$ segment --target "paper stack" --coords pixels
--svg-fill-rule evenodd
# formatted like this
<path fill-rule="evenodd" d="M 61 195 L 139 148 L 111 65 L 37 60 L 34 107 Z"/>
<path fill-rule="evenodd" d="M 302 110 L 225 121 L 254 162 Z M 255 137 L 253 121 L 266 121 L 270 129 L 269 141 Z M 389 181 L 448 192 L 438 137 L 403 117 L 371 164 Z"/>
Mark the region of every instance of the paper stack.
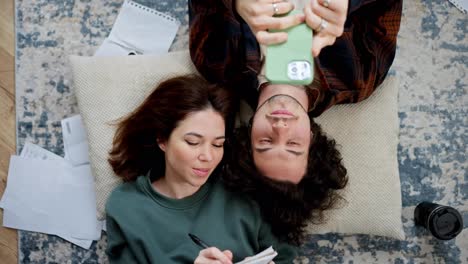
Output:
<path fill-rule="evenodd" d="M 62 121 L 65 151 L 67 159 L 61 157 L 40 147 L 30 143 L 25 144 L 19 156 L 11 156 L 6 189 L 0 203 L 0 207 L 4 209 L 3 216 L 3 223 L 5 227 L 57 235 L 81 247 L 88 249 L 94 239 L 99 241 L 103 224 L 96 219 L 96 202 L 94 184 L 94 180 L 88 159 L 86 134 L 80 116 L 75 116 Z"/>

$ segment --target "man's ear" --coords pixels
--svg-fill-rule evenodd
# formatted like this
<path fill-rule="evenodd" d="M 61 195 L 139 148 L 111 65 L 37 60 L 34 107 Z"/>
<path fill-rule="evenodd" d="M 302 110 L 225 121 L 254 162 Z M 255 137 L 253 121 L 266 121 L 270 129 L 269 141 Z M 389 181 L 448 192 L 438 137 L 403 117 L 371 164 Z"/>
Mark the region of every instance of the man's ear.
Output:
<path fill-rule="evenodd" d="M 166 141 L 162 141 L 164 140 L 157 139 L 157 143 L 160 149 L 161 149 L 164 153 L 166 149 Z"/>

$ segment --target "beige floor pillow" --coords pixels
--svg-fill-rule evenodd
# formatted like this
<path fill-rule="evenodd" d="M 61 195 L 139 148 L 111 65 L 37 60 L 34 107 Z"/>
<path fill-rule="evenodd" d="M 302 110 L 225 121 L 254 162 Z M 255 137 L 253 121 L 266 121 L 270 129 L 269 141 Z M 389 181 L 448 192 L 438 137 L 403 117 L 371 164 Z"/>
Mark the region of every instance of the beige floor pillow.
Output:
<path fill-rule="evenodd" d="M 309 229 L 310 233 L 322 233 L 331 232 L 373 234 L 403 239 L 401 216 L 401 196 L 397 157 L 398 131 L 397 102 L 398 81 L 389 77 L 369 99 L 361 103 L 334 107 L 317 119 L 327 133 L 340 144 L 345 165 L 349 173 L 349 187 L 343 192 L 346 202 L 340 208 L 329 211 L 327 224 L 322 225 L 310 225 Z M 95 178 L 98 213 L 97 217 L 102 220 L 105 216 L 104 207 L 109 193 L 120 183 L 120 179 L 114 175 L 107 161 L 108 153 L 110 149 L 115 128 L 109 123 L 127 114 L 140 104 L 143 100 L 160 81 L 177 75 L 197 72 L 190 61 L 189 52 L 185 51 L 159 56 L 96 57 L 71 57 L 74 85 L 80 111 L 88 134 L 90 159 Z"/>

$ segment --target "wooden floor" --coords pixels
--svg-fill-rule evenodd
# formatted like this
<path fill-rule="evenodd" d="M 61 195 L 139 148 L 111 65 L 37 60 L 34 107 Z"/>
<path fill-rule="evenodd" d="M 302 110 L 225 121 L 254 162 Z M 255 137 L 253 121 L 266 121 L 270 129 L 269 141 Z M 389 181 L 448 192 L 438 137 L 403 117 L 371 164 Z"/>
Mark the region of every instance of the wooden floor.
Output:
<path fill-rule="evenodd" d="M 14 154 L 16 146 L 15 133 L 15 87 L 14 83 L 15 73 L 15 59 L 14 8 L 14 0 L 0 0 L 0 196 L 3 194 L 6 184 L 10 155 Z M 0 208 L 0 262 L 5 264 L 18 263 L 18 255 L 17 230 L 8 229 L 2 227 L 3 216 L 3 212 Z"/>

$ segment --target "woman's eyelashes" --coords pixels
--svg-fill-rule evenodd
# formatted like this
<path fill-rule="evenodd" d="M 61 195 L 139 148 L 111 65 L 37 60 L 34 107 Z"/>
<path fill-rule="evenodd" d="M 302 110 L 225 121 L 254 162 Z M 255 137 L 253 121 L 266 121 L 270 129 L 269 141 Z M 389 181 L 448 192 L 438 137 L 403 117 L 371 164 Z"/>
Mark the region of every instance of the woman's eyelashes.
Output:
<path fill-rule="evenodd" d="M 212 147 L 213 146 L 217 148 L 223 148 L 224 146 L 224 141 L 218 141 L 220 142 L 216 142 L 212 143 Z M 201 144 L 201 142 L 188 140 L 185 140 L 186 143 L 191 146 L 199 146 L 197 145 Z"/>
<path fill-rule="evenodd" d="M 222 148 L 224 147 L 225 139 L 218 139 L 214 141 L 213 141 L 212 145 L 217 148 Z"/>
<path fill-rule="evenodd" d="M 187 140 L 185 140 L 188 145 L 192 146 L 196 146 L 200 143 L 198 142 Z"/>

